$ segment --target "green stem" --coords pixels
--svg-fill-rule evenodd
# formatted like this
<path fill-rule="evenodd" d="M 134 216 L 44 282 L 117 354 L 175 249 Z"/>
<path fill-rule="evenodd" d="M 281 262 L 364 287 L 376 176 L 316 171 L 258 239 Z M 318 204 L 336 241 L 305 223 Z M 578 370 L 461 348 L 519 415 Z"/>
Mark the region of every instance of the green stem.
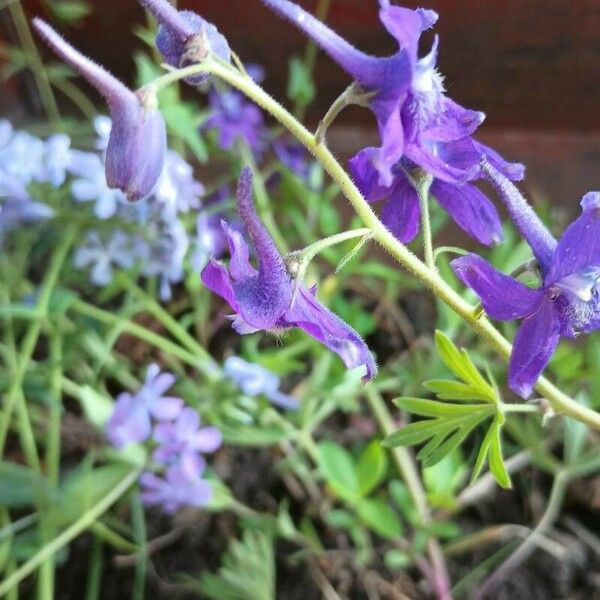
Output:
<path fill-rule="evenodd" d="M 397 468 L 406 484 L 414 504 L 421 523 L 425 525 L 431 522 L 431 516 L 424 488 L 423 488 L 417 467 L 410 451 L 403 447 L 396 447 L 390 450 Z M 434 573 L 432 584 L 436 590 L 437 597 L 450 599 L 449 590 L 449 581 L 447 569 L 441 547 L 436 539 L 431 538 L 428 542 L 428 550 L 431 563 Z M 382 397 L 374 386 L 368 385 L 365 389 L 366 397 L 371 411 L 382 433 L 387 437 L 397 429 Z"/>
<path fill-rule="evenodd" d="M 435 256 L 433 246 L 433 238 L 431 228 L 429 202 L 430 194 L 430 190 L 433 180 L 433 176 L 422 171 L 414 181 L 414 186 L 418 196 L 421 214 L 421 221 L 424 250 L 424 255 L 425 263 L 431 271 L 436 271 Z"/>
<path fill-rule="evenodd" d="M 317 255 L 327 248 L 340 244 L 351 239 L 360 238 L 367 236 L 371 234 L 371 230 L 367 228 L 358 228 L 356 229 L 350 230 L 333 235 L 320 240 L 308 246 L 297 252 L 293 253 L 297 255 L 303 260 L 310 262 Z"/>
<path fill-rule="evenodd" d="M 178 79 L 200 72 L 209 72 L 223 80 L 246 95 L 280 122 L 299 141 L 311 152 L 341 189 L 367 228 L 371 229 L 374 237 L 403 267 L 464 320 L 504 358 L 508 360 L 512 351 L 512 346 L 490 322 L 487 318 L 478 316 L 473 313 L 473 306 L 467 302 L 435 271 L 429 268 L 391 233 L 382 223 L 346 172 L 326 146 L 316 143 L 314 135 L 293 117 L 289 112 L 258 85 L 226 64 L 210 58 L 201 65 L 196 65 L 170 73 L 157 81 L 165 81 L 168 76 Z M 600 414 L 578 403 L 560 390 L 545 378 L 541 377 L 535 386 L 538 392 L 549 401 L 555 411 L 568 415 L 587 424 L 595 429 L 600 431 Z"/>
<path fill-rule="evenodd" d="M 22 565 L 0 584 L 0 598 L 20 583 L 23 579 L 29 575 L 51 556 L 55 554 L 89 527 L 117 501 L 133 484 L 139 476 L 141 469 L 134 469 L 127 474 L 110 492 L 95 505 L 87 511 L 74 523 L 66 529 L 51 542 L 45 545 L 35 555 Z"/>
<path fill-rule="evenodd" d="M 12 3 L 8 6 L 19 39 L 35 78 L 42 102 L 48 117 L 54 126 L 59 126 L 61 122 L 61 116 L 46 72 L 30 30 L 27 17 L 19 0 Z"/>
<path fill-rule="evenodd" d="M 42 284 L 36 307 L 40 318 L 30 323 L 22 344 L 17 360 L 10 387 L 6 395 L 3 414 L 0 423 L 0 455 L 2 457 L 14 407 L 18 403 L 20 415 L 20 426 L 24 428 L 22 438 L 26 445 L 24 449 L 28 452 L 31 460 L 39 466 L 39 460 L 28 418 L 26 406 L 22 391 L 23 381 L 43 326 L 43 321 L 47 314 L 51 296 L 57 282 L 60 271 L 76 236 L 77 227 L 71 227 L 66 230 L 52 256 L 47 273 Z"/>
<path fill-rule="evenodd" d="M 528 404 L 507 404 L 501 403 L 499 407 L 502 413 L 540 413 L 540 408 L 538 405 Z"/>
<path fill-rule="evenodd" d="M 569 471 L 565 469 L 558 472 L 554 480 L 552 488 L 546 509 L 539 523 L 528 537 L 490 577 L 478 588 L 475 600 L 483 600 L 506 576 L 512 569 L 525 561 L 537 546 L 539 541 L 553 525 L 559 516 L 565 495 L 567 486 L 571 478 Z"/>
<path fill-rule="evenodd" d="M 123 333 L 128 333 L 149 344 L 181 360 L 187 364 L 193 367 L 201 373 L 207 375 L 205 362 L 194 354 L 171 341 L 136 323 L 127 320 L 117 314 L 114 314 L 77 299 L 71 305 L 71 309 L 81 314 L 92 318 L 100 322 L 111 325 L 121 325 Z"/>
<path fill-rule="evenodd" d="M 124 275 L 121 275 L 119 281 L 133 296 L 143 300 L 144 306 L 149 313 L 155 318 L 181 343 L 194 355 L 199 366 L 201 365 L 201 370 L 208 379 L 214 381 L 219 379 L 219 370 L 217 365 L 211 355 L 196 340 L 186 329 L 181 326 L 177 320 L 152 297 Z"/>
<path fill-rule="evenodd" d="M 62 374 L 62 338 L 55 330 L 50 337 L 50 343 L 49 354 L 51 366 L 50 388 L 51 394 L 51 405 L 48 412 L 48 417 L 46 441 L 46 475 L 49 482 L 54 485 L 58 485 L 59 477 L 60 453 L 60 431 L 62 407 L 62 392 L 61 388 Z M 38 582 L 38 600 L 50 600 L 54 599 L 55 579 L 55 563 L 53 554 L 40 566 Z M 45 542 L 50 539 L 54 529 L 51 524 L 43 520 L 41 526 L 42 538 Z"/>

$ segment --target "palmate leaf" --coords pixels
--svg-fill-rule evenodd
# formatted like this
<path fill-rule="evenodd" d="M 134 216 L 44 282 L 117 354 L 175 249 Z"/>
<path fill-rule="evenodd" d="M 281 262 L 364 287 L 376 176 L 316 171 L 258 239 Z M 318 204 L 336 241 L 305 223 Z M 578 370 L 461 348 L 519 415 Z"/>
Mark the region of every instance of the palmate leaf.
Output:
<path fill-rule="evenodd" d="M 212 600 L 275 600 L 275 565 L 272 539 L 264 532 L 246 530 L 241 541 L 236 540 L 231 543 L 224 557 L 219 571 L 215 574 L 207 572 L 203 573 L 196 587 L 203 596 Z"/>
<path fill-rule="evenodd" d="M 400 430 L 389 435 L 383 442 L 386 447 L 409 446 L 425 443 L 416 455 L 425 467 L 432 467 L 461 445 L 474 430 L 485 421 L 490 421 L 490 425 L 479 450 L 473 471 L 472 480 L 477 479 L 487 459 L 492 474 L 500 486 L 507 488 L 512 484 L 503 460 L 501 444 L 501 429 L 505 419 L 501 400 L 495 387 L 486 380 L 473 363 L 466 350 L 457 348 L 445 334 L 437 330 L 435 338 L 438 352 L 445 365 L 461 380 L 432 380 L 425 383 L 425 387 L 437 395 L 438 400 L 404 397 L 393 400 L 399 408 L 424 419 L 410 424 Z"/>

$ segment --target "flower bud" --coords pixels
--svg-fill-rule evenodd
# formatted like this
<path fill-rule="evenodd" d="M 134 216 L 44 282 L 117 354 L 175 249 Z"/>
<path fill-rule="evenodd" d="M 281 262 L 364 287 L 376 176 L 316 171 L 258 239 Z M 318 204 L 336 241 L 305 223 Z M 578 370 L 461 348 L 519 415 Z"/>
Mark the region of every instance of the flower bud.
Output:
<path fill-rule="evenodd" d="M 35 29 L 57 55 L 81 74 L 105 98 L 110 110 L 112 121 L 112 127 L 106 153 L 106 179 L 109 187 L 121 189 L 131 201 L 140 200 L 152 191 L 162 171 L 166 150 L 166 127 L 158 108 L 155 94 L 144 89 L 134 93 L 107 71 L 77 51 L 46 23 L 37 17 L 32 23 Z"/>
<path fill-rule="evenodd" d="M 231 58 L 229 46 L 225 38 L 214 25 L 206 21 L 196 13 L 189 11 L 178 11 L 166 0 L 140 0 L 141 5 L 153 14 L 160 24 L 155 43 L 169 65 L 180 68 L 199 63 L 205 60 L 211 52 L 228 62 Z M 205 82 L 210 76 L 206 73 L 202 73 L 184 79 L 188 84 L 197 86 Z"/>

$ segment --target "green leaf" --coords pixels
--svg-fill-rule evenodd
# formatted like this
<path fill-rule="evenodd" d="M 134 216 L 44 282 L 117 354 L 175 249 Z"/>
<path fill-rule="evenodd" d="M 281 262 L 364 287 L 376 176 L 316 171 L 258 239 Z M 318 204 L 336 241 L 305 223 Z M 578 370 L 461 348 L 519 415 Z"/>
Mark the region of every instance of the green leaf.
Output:
<path fill-rule="evenodd" d="M 298 57 L 292 57 L 289 61 L 289 74 L 287 90 L 287 94 L 289 99 L 303 106 L 309 105 L 315 97 L 316 89 L 311 74 L 307 69 L 303 60 Z"/>
<path fill-rule="evenodd" d="M 47 512 L 48 521 L 57 527 L 72 523 L 109 493 L 125 476 L 131 470 L 130 466 L 123 464 L 111 464 L 92 468 L 86 460 L 82 466 L 70 474 L 61 486 L 59 491 L 60 495 L 56 502 Z"/>
<path fill-rule="evenodd" d="M 392 401 L 400 408 L 415 415 L 433 417 L 450 417 L 467 416 L 476 412 L 482 412 L 491 415 L 494 411 L 494 407 L 491 407 L 487 404 L 461 405 L 451 404 L 418 398 L 400 397 Z"/>
<path fill-rule="evenodd" d="M 428 439 L 437 433 L 452 431 L 457 422 L 461 421 L 462 417 L 450 420 L 432 419 L 409 424 L 402 429 L 391 434 L 384 439 L 382 443 L 385 447 L 408 446 L 420 443 Z"/>
<path fill-rule="evenodd" d="M 329 441 L 324 441 L 319 444 L 319 463 L 320 469 L 327 482 L 334 492 L 343 498 L 350 499 L 356 498 L 360 495 L 358 478 L 352 457 L 344 448 L 339 445 Z"/>
<path fill-rule="evenodd" d="M 83 0 L 47 0 L 47 3 L 54 17 L 59 20 L 63 21 L 68 24 L 75 24 L 82 19 L 92 13 L 92 9 L 91 5 Z"/>
<path fill-rule="evenodd" d="M 462 444 L 462 443 L 471 432 L 486 416 L 474 415 L 471 417 L 467 418 L 459 428 L 442 443 L 437 444 L 435 448 L 430 447 L 426 450 L 424 447 L 416 456 L 423 461 L 423 466 L 428 467 L 432 466 L 444 458 L 448 454 Z"/>
<path fill-rule="evenodd" d="M 402 536 L 404 532 L 404 528 L 400 519 L 396 512 L 390 507 L 388 502 L 382 498 L 370 498 L 368 499 L 361 499 L 356 505 L 357 512 L 366 525 L 367 525 L 380 536 L 387 539 L 396 539 Z"/>
<path fill-rule="evenodd" d="M 481 391 L 469 384 L 462 382 L 451 380 L 445 380 L 430 380 L 423 383 L 424 387 L 437 395 L 440 400 L 462 401 L 481 400 Z"/>
<path fill-rule="evenodd" d="M 206 163 L 208 159 L 208 151 L 199 130 L 200 120 L 197 111 L 188 104 L 180 102 L 162 107 L 162 113 L 170 133 L 182 139 L 192 152 L 197 161 L 201 163 Z"/>
<path fill-rule="evenodd" d="M 393 571 L 396 570 L 404 570 L 408 568 L 412 563 L 412 559 L 409 554 L 396 549 L 392 549 L 385 553 L 384 562 L 387 568 Z"/>
<path fill-rule="evenodd" d="M 325 516 L 325 521 L 329 526 L 340 529 L 351 530 L 356 526 L 356 519 L 348 510 L 338 509 L 328 510 Z"/>
<path fill-rule="evenodd" d="M 45 479 L 34 470 L 27 467 L 7 462 L 0 462 L 0 480 L 2 483 L 0 486 L 0 506 L 14 508 L 32 505 L 41 505 L 48 504 L 55 496 L 56 492 L 46 479 Z"/>
<path fill-rule="evenodd" d="M 489 449 L 491 441 L 491 427 L 486 434 L 483 440 L 479 449 L 474 468 L 471 477 L 471 483 L 473 483 L 479 476 L 485 463 Z"/>
<path fill-rule="evenodd" d="M 482 376 L 472 362 L 467 352 L 463 349 L 459 350 L 451 340 L 441 330 L 436 330 L 435 335 L 435 341 L 437 350 L 440 357 L 446 365 L 457 377 L 481 392 L 481 398 L 490 402 L 497 402 L 496 392 Z"/>
<path fill-rule="evenodd" d="M 373 440 L 362 453 L 356 466 L 356 475 L 358 480 L 359 494 L 365 496 L 374 490 L 385 474 L 387 463 L 387 455 L 383 450 L 379 440 Z"/>
<path fill-rule="evenodd" d="M 275 600 L 275 588 L 276 578 L 274 552 L 272 540 L 264 532 L 245 530 L 241 541 L 236 540 L 231 543 L 222 561 L 222 565 L 216 574 L 206 572 L 202 574 L 196 587 L 203 596 L 211 600 Z"/>
<path fill-rule="evenodd" d="M 490 439 L 489 454 L 489 462 L 490 470 L 498 484 L 505 489 L 510 489 L 512 486 L 510 478 L 505 466 L 502 454 L 500 432 L 500 426 L 498 423 L 494 423 L 491 428 L 492 434 Z"/>

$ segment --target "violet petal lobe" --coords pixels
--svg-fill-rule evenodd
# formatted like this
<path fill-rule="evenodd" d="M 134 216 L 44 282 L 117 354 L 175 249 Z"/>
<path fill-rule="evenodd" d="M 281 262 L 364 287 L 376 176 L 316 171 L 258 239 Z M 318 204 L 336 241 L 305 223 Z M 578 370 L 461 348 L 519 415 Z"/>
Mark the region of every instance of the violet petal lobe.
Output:
<path fill-rule="evenodd" d="M 535 312 L 544 300 L 544 291 L 532 289 L 506 275 L 499 272 L 489 263 L 477 255 L 470 254 L 453 260 L 451 265 L 459 279 L 468 287 L 474 290 L 481 299 L 484 309 L 491 318 L 501 320 L 513 320 L 527 317 Z"/>
<path fill-rule="evenodd" d="M 396 182 L 392 190 L 390 197 L 382 209 L 380 218 L 383 223 L 392 233 L 397 239 L 406 244 L 412 242 L 418 233 L 421 212 L 417 193 L 411 183 L 404 177 L 398 177 Z"/>
<path fill-rule="evenodd" d="M 418 51 L 418 44 L 421 33 L 430 28 L 436 23 L 438 16 L 436 11 L 420 9 L 414 10 L 396 6 L 390 6 L 388 2 L 381 3 L 381 9 L 379 14 L 381 22 L 389 33 L 396 39 L 401 50 L 407 51 L 413 59 L 416 59 Z"/>
<path fill-rule="evenodd" d="M 523 321 L 515 337 L 512 354 L 509 365 L 509 383 L 512 390 L 523 398 L 527 398 L 531 393 L 534 385 L 548 363 L 558 345 L 559 337 L 559 322 L 553 302 L 548 301 L 542 301 L 539 306 L 537 311 Z"/>
<path fill-rule="evenodd" d="M 369 348 L 355 330 L 316 300 L 312 292 L 301 286 L 295 303 L 284 315 L 282 321 L 287 324 L 299 327 L 331 350 L 339 355 L 347 368 L 355 368 L 362 365 L 366 366 L 366 373 L 363 377 L 364 382 L 372 379 L 377 374 L 377 367 Z"/>
<path fill-rule="evenodd" d="M 567 276 L 571 275 L 590 267 L 600 267 L 600 192 L 590 192 L 584 196 L 581 203 L 583 210 L 582 214 L 567 228 L 557 245 L 550 269 L 545 279 L 547 284 L 555 283 Z"/>
<path fill-rule="evenodd" d="M 350 171 L 354 182 L 364 197 L 369 202 L 376 202 L 388 196 L 390 192 L 389 186 L 380 185 L 379 180 L 379 173 L 374 165 L 374 161 L 379 151 L 379 148 L 367 147 L 358 152 L 349 162 Z"/>
<path fill-rule="evenodd" d="M 151 423 L 147 408 L 144 402 L 137 397 L 128 393 L 124 393 L 117 396 L 115 407 L 111 416 L 106 426 L 106 433 L 107 437 L 113 446 L 118 449 L 122 448 L 130 443 L 141 442 L 145 441 L 151 435 Z"/>
<path fill-rule="evenodd" d="M 502 225 L 495 207 L 487 197 L 473 185 L 467 184 L 458 185 L 437 180 L 432 184 L 431 192 L 438 202 L 450 215 L 457 224 L 472 237 L 481 243 L 488 246 L 499 243 L 502 239 Z"/>

